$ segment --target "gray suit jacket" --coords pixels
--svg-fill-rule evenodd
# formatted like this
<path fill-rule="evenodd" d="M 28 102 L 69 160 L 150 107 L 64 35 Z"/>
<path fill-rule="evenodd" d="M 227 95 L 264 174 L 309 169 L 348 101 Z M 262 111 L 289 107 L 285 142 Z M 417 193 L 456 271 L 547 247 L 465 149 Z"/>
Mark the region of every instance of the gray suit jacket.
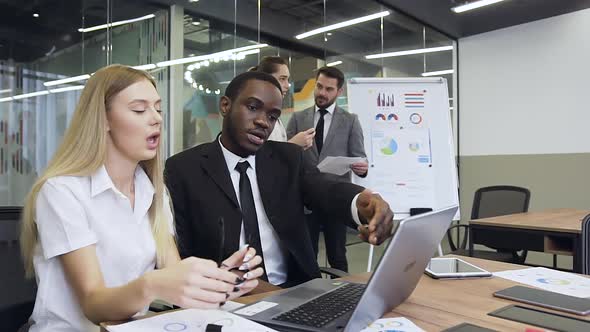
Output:
<path fill-rule="evenodd" d="M 319 154 L 314 140 L 314 145 L 309 149 L 305 151 L 304 156 L 309 162 L 316 166 L 327 156 L 366 157 L 364 146 L 364 141 L 362 129 L 357 115 L 345 111 L 336 106 L 332 118 L 330 126 L 325 139 L 321 153 Z M 302 111 L 293 113 L 287 127 L 287 134 L 289 140 L 299 132 L 314 127 L 314 117 L 315 109 L 312 107 Z M 351 172 L 347 173 L 340 178 L 350 183 Z"/>

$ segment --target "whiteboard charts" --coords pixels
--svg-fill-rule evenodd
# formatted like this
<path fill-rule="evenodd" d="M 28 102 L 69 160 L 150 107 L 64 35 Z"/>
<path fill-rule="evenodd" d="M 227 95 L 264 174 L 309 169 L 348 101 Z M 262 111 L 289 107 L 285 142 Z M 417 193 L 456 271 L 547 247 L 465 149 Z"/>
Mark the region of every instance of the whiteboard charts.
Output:
<path fill-rule="evenodd" d="M 458 204 L 456 174 L 450 127 L 448 96 L 446 82 L 440 79 L 391 79 L 368 78 L 350 80 L 349 89 L 349 110 L 359 115 L 365 138 L 365 148 L 369 157 L 370 167 L 367 186 L 371 189 L 380 193 L 390 204 L 396 214 L 408 214 L 410 208 L 421 207 L 437 209 Z"/>

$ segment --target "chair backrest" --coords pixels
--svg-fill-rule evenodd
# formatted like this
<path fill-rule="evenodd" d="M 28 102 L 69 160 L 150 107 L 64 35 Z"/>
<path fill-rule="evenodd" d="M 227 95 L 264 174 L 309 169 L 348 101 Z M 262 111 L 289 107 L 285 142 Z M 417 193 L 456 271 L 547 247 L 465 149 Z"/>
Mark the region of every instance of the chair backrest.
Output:
<path fill-rule="evenodd" d="M 18 226 L 21 215 L 22 207 L 13 207 L 8 206 L 4 207 L 0 207 L 0 245 L 4 244 L 11 245 L 18 240 Z"/>
<path fill-rule="evenodd" d="M 15 331 L 22 325 L 26 323 L 31 314 L 34 304 L 36 293 L 36 283 L 34 279 L 26 279 L 23 264 L 20 253 L 20 247 L 18 244 L 19 224 L 22 208 L 20 207 L 0 207 L 0 267 L 0 283 L 2 290 L 2 294 L 0 297 L 0 331 Z"/>
<path fill-rule="evenodd" d="M 582 253 L 581 257 L 582 265 L 582 273 L 590 275 L 590 213 L 582 219 L 581 243 Z"/>
<path fill-rule="evenodd" d="M 475 193 L 471 216 L 471 220 L 476 219 L 499 216 L 517 213 L 527 212 L 529 207 L 530 197 L 530 191 L 525 188 L 514 186 L 502 185 L 500 186 L 491 186 L 478 189 Z"/>

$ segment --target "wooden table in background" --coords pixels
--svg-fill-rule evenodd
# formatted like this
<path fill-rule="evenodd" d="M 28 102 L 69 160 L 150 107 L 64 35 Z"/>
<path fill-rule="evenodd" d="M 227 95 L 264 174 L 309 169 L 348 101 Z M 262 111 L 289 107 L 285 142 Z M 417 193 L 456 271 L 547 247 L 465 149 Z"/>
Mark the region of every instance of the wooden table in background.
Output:
<path fill-rule="evenodd" d="M 536 212 L 521 213 L 489 218 L 484 218 L 470 221 L 469 251 L 472 252 L 474 244 L 487 244 L 491 243 L 500 248 L 513 249 L 523 249 L 561 255 L 573 256 L 574 265 L 572 269 L 576 272 L 581 272 L 581 247 L 580 243 L 581 227 L 581 221 L 586 215 L 590 214 L 590 210 L 584 210 L 563 208 L 561 209 L 552 209 Z"/>

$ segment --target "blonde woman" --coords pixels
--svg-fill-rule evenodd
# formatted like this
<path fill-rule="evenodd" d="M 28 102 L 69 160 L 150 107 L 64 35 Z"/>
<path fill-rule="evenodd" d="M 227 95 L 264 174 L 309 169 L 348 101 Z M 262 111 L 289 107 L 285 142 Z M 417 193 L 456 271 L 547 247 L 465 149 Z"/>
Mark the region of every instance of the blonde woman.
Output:
<path fill-rule="evenodd" d="M 220 268 L 215 262 L 193 257 L 180 260 L 174 239 L 172 214 L 163 181 L 160 150 L 162 124 L 161 101 L 152 78 L 145 72 L 119 65 L 112 65 L 98 71 L 88 80 L 63 141 L 47 168 L 34 185 L 25 203 L 21 236 L 23 256 L 28 273 L 36 275 L 38 288 L 30 331 L 87 331 L 98 330 L 97 324 L 102 321 L 121 320 L 143 313 L 154 299 L 161 299 L 183 307 L 216 308 L 223 302 L 248 292 L 258 285 L 257 277 L 262 276 L 261 259 L 252 248 L 244 248 L 225 260 Z M 228 270 L 239 267 L 249 270 L 242 279 Z"/>

